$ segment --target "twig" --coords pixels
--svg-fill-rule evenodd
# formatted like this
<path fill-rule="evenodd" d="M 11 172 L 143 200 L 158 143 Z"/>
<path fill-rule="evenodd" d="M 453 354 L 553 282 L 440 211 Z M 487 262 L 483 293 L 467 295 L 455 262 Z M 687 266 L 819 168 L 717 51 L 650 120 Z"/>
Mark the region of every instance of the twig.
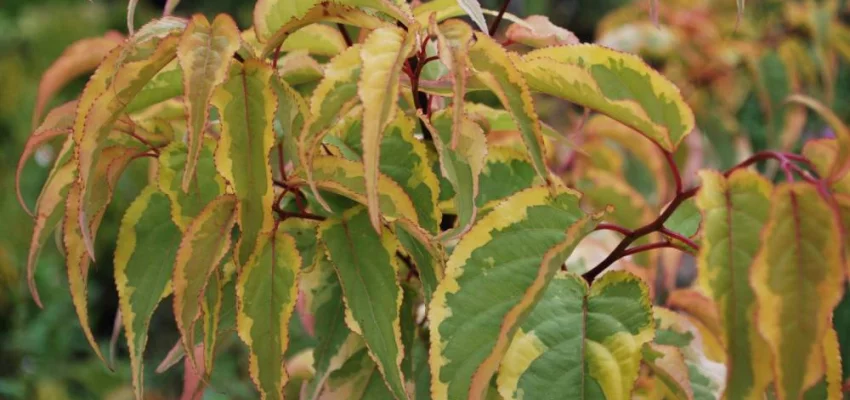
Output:
<path fill-rule="evenodd" d="M 508 7 L 510 0 L 504 0 L 498 14 L 495 19 L 491 24 L 489 28 L 489 33 L 492 37 L 498 29 L 500 23 Z"/>
<path fill-rule="evenodd" d="M 342 35 L 347 46 L 350 47 L 354 44 L 345 26 L 341 23 L 337 23 L 337 26 L 339 30 Z"/>

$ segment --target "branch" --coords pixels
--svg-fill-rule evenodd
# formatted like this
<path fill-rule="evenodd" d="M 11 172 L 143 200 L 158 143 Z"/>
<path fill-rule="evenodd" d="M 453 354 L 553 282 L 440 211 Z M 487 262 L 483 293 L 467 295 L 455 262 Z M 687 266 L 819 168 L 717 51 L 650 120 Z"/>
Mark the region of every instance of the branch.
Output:
<path fill-rule="evenodd" d="M 491 24 L 489 28 L 489 32 L 490 36 L 494 35 L 498 29 L 500 23 L 508 7 L 510 0 L 504 0 L 498 14 L 495 19 Z"/>

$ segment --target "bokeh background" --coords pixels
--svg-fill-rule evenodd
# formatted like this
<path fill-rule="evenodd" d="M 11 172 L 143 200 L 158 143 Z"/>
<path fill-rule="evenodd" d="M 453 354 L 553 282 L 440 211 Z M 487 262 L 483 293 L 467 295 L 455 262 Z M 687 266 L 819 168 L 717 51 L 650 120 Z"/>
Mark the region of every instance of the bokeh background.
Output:
<path fill-rule="evenodd" d="M 32 111 L 41 74 L 74 40 L 101 35 L 110 29 L 126 33 L 126 1 L 86 0 L 0 0 L 0 399 L 131 399 L 129 362 L 121 339 L 116 350 L 115 372 L 109 371 L 94 357 L 83 336 L 69 297 L 63 260 L 55 245 L 47 245 L 41 255 L 36 276 L 45 309 L 39 309 L 31 300 L 25 281 L 25 264 L 33 222 L 15 200 L 14 175 L 18 158 L 32 127 Z M 652 65 L 663 69 L 674 81 L 687 83 L 683 90 L 696 110 L 704 144 L 703 164 L 726 168 L 743 154 L 782 144 L 782 133 L 792 117 L 779 110 L 782 97 L 792 92 L 804 92 L 819 98 L 826 97 L 845 121 L 850 120 L 850 69 L 843 67 L 850 56 L 850 39 L 843 50 L 836 45 L 836 57 L 826 78 L 817 64 L 810 83 L 790 72 L 778 47 L 783 38 L 799 36 L 803 48 L 817 58 L 820 44 L 816 28 L 846 21 L 846 0 L 834 1 L 835 11 L 810 24 L 795 22 L 778 0 L 747 1 L 747 18 L 759 18 L 764 23 L 735 27 L 735 0 L 714 0 L 718 8 L 708 8 L 714 18 L 693 22 L 694 32 L 688 32 L 688 20 L 672 31 L 651 27 L 646 11 L 649 0 L 639 0 L 641 13 L 626 11 L 622 17 L 609 17 L 607 24 L 626 25 L 639 21 L 634 27 L 643 31 L 625 31 L 619 41 L 644 37 L 663 42 L 669 33 L 687 42 L 704 39 L 687 49 L 670 42 L 662 53 L 653 52 L 652 43 L 637 46 Z M 92 327 L 105 350 L 110 344 L 117 305 L 111 262 L 120 216 L 141 188 L 145 170 L 130 169 L 122 179 L 99 232 L 98 262 L 89 277 L 89 301 Z M 584 42 L 595 41 L 597 32 L 616 30 L 598 26 L 603 17 L 631 0 L 511 0 L 510 12 L 522 16 L 541 14 L 574 32 Z M 166 300 L 153 319 L 147 354 L 147 392 L 150 399 L 179 398 L 182 382 L 182 362 L 165 374 L 153 374 L 153 369 L 179 338 Z M 204 399 L 254 397 L 240 345 L 230 347 L 218 357 L 213 387 L 205 392 Z M 253 0 L 183 0 L 177 9 L 177 15 L 230 13 L 242 28 L 249 27 Z M 52 153 L 49 146 L 41 149 L 23 171 L 22 192 L 29 205 L 34 203 L 49 170 Z M 728 48 L 714 48 L 718 38 L 753 42 L 755 65 L 728 59 Z M 566 130 L 574 121 L 564 120 L 563 105 L 547 103 L 543 98 L 539 103 L 543 119 Z M 136 26 L 158 15 L 165 1 L 141 0 L 136 13 Z M 797 139 L 830 134 L 810 117 L 791 135 Z M 85 77 L 72 82 L 52 100 L 49 108 L 73 99 L 83 88 Z M 709 0 L 658 0 L 663 6 L 675 11 L 694 3 L 713 3 Z M 295 323 L 292 354 L 312 344 Z M 502 0 L 481 0 L 485 7 L 497 9 Z M 717 37 L 703 37 L 706 30 L 716 29 Z M 719 72 L 707 68 L 720 59 Z M 786 147 L 798 150 L 798 139 Z M 695 54 L 695 58 L 685 59 L 686 50 Z"/>

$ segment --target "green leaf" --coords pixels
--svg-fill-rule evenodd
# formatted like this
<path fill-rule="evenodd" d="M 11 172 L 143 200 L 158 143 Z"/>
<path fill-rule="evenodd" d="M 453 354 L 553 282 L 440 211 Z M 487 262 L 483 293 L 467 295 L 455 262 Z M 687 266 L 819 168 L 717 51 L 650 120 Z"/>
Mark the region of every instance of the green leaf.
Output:
<path fill-rule="evenodd" d="M 540 121 L 535 111 L 528 84 L 516 66 L 516 58 L 512 53 L 508 53 L 501 45 L 491 38 L 480 33 L 476 35 L 477 42 L 470 49 L 470 60 L 478 78 L 498 97 L 501 103 L 511 114 L 517 125 L 538 174 L 548 181 L 545 148 Z"/>
<path fill-rule="evenodd" d="M 178 62 L 174 60 L 161 69 L 150 81 L 148 81 L 145 85 L 135 96 L 125 110 L 126 113 L 131 114 L 137 113 L 147 109 L 154 105 L 176 97 L 183 94 L 183 72 Z"/>
<path fill-rule="evenodd" d="M 479 178 L 479 188 L 476 203 L 479 208 L 494 206 L 500 201 L 520 191 L 543 183 L 536 173 L 530 159 L 526 153 L 507 146 L 491 146 L 488 149 L 486 160 Z"/>
<path fill-rule="evenodd" d="M 215 88 L 222 84 L 227 76 L 232 57 L 240 46 L 240 32 L 234 20 L 225 14 L 219 14 L 211 24 L 202 14 L 196 14 L 192 18 L 182 36 L 177 51 L 177 58 L 183 73 L 185 91 L 184 96 L 188 118 L 187 138 L 189 153 L 182 180 L 182 190 L 188 192 L 192 181 L 196 176 L 197 163 L 204 143 L 203 139 L 209 116 L 209 105 Z"/>
<path fill-rule="evenodd" d="M 338 28 L 333 26 L 317 23 L 304 27 L 292 33 L 282 44 L 281 50 L 288 53 L 295 51 L 306 51 L 310 54 L 329 57 L 335 56 L 343 51 L 348 47 L 343 36 Z"/>
<path fill-rule="evenodd" d="M 477 209 L 475 200 L 479 191 L 479 178 L 484 166 L 485 158 L 487 154 L 487 141 L 480 127 L 465 117 L 461 119 L 461 126 L 456 149 L 452 149 L 450 145 L 453 132 L 453 119 L 451 111 L 447 110 L 432 115 L 433 130 L 432 135 L 440 160 L 440 166 L 442 173 L 451 183 L 455 193 L 454 201 L 458 219 L 456 228 L 443 234 L 446 238 L 456 238 L 468 231 L 472 224 L 476 219 Z"/>
<path fill-rule="evenodd" d="M 257 250 L 261 232 L 271 231 L 274 218 L 272 214 L 273 193 L 272 174 L 270 167 L 270 151 L 274 143 L 273 121 L 278 101 L 269 83 L 274 72 L 265 62 L 250 58 L 242 65 L 234 63 L 226 82 L 218 88 L 213 96 L 212 103 L 220 112 L 222 124 L 222 130 L 215 153 L 215 164 L 220 174 L 230 183 L 239 202 L 238 221 L 242 233 L 234 253 L 238 266 L 243 266 Z"/>
<path fill-rule="evenodd" d="M 597 218 L 587 217 L 579 206 L 580 197 L 576 192 L 564 189 L 552 194 L 551 188 L 535 187 L 518 193 L 507 199 L 479 221 L 461 239 L 448 261 L 445 278 L 439 284 L 429 309 L 431 347 L 432 393 L 435 398 L 483 398 L 491 378 L 496 371 L 514 333 L 545 290 L 548 283 L 581 239 L 595 227 Z"/>
<path fill-rule="evenodd" d="M 438 27 L 432 19 L 429 31 L 437 36 L 437 46 L 439 57 L 443 65 L 450 68 L 452 80 L 452 131 L 450 145 L 452 149 L 456 149 L 463 131 L 465 127 L 463 121 L 465 117 L 464 98 L 466 94 L 467 70 L 470 64 L 469 55 L 469 47 L 473 40 L 473 32 L 470 26 L 460 20 L 449 20 Z"/>
<path fill-rule="evenodd" d="M 533 51 L 516 60 L 528 84 L 532 89 L 568 100 L 573 103 L 599 111 L 624 124 L 635 129 L 669 152 L 675 150 L 684 138 L 694 127 L 694 117 L 692 111 L 684 101 L 678 89 L 659 73 L 648 66 L 637 56 L 619 52 L 595 45 L 573 45 L 551 47 Z"/>
<path fill-rule="evenodd" d="M 381 142 L 384 132 L 394 117 L 398 108 L 399 78 L 403 64 L 413 50 L 416 40 L 416 36 L 396 27 L 385 27 L 373 30 L 365 40 L 360 52 L 362 67 L 358 89 L 358 96 L 363 105 L 363 129 L 362 136 L 367 202 L 371 222 L 374 229 L 379 232 L 381 228 L 378 182 Z"/>
<path fill-rule="evenodd" d="M 698 232 L 702 222 L 702 216 L 695 200 L 690 198 L 681 203 L 663 225 L 668 229 L 689 238 L 694 237 Z"/>
<path fill-rule="evenodd" d="M 398 239 L 400 244 L 407 254 L 409 254 L 418 271 L 420 280 L 423 286 L 425 299 L 426 303 L 430 303 L 433 293 L 444 274 L 444 266 L 443 253 L 432 241 L 427 233 L 407 224 L 396 222 L 394 225 L 394 231 Z"/>
<path fill-rule="evenodd" d="M 762 233 L 762 245 L 753 263 L 751 280 L 758 306 L 756 317 L 758 328 L 774 355 L 773 368 L 778 398 L 797 398 L 823 375 L 823 356 L 819 348 L 826 332 L 831 326 L 832 311 L 840 300 L 843 289 L 843 256 L 841 226 L 837 216 L 815 186 L 804 183 L 790 183 L 779 185 L 770 198 L 770 214 Z"/>
<path fill-rule="evenodd" d="M 186 172 L 186 166 L 189 158 L 186 144 L 179 142 L 173 142 L 160 151 L 158 168 L 159 188 L 170 200 L 172 204 L 172 217 L 175 223 L 184 231 L 189 224 L 201 211 L 205 206 L 218 196 L 225 192 L 225 182 L 216 170 L 213 157 L 215 141 L 208 139 L 198 155 L 196 171 L 198 176 L 187 192 L 183 191 L 181 187 L 182 177 Z"/>
<path fill-rule="evenodd" d="M 238 277 L 236 291 L 238 300 L 237 329 L 239 336 L 249 348 L 249 372 L 263 399 L 272 398 L 283 399 L 282 390 L 288 379 L 283 358 L 289 344 L 289 322 L 295 307 L 297 295 L 297 279 L 302 260 L 298 252 L 295 241 L 290 235 L 282 233 L 263 233 L 260 237 L 260 246 L 258 251 L 244 266 Z"/>
<path fill-rule="evenodd" d="M 176 259 L 173 265 L 174 305 L 174 315 L 184 346 L 184 351 L 188 354 L 194 365 L 193 353 L 195 333 L 195 323 L 201 312 L 200 298 L 204 295 L 206 287 L 215 271 L 231 248 L 231 232 L 236 220 L 237 199 L 229 194 L 220 196 L 209 202 L 185 230 Z"/>
<path fill-rule="evenodd" d="M 306 120 L 310 114 L 307 103 L 301 95 L 296 91 L 284 80 L 278 77 L 273 77 L 271 82 L 278 99 L 278 106 L 276 112 L 276 117 L 274 123 L 274 128 L 278 143 L 282 143 L 284 150 L 284 160 L 296 165 L 300 162 L 298 147 L 299 135 L 302 130 Z"/>
<path fill-rule="evenodd" d="M 602 276 L 589 287 L 579 275 L 561 272 L 557 273 L 540 301 L 517 332 L 506 355 L 497 381 L 500 394 L 506 398 L 514 398 L 520 393 L 531 398 L 545 397 L 547 393 L 558 393 L 565 398 L 584 399 L 606 398 L 611 399 L 628 398 L 638 374 L 642 346 L 650 341 L 655 334 L 648 289 L 641 279 L 625 272 L 615 271 Z"/>
<path fill-rule="evenodd" d="M 383 399 L 394 398 L 392 394 L 382 380 L 378 364 L 370 357 L 366 348 L 362 348 L 347 359 L 344 365 L 330 375 L 326 384 L 325 397 L 332 399 L 350 399 L 354 400 Z"/>
<path fill-rule="evenodd" d="M 400 367 L 404 351 L 401 341 L 400 324 L 400 309 L 402 302 L 402 291 L 396 278 L 399 268 L 395 254 L 398 247 L 397 239 L 386 231 L 381 235 L 371 228 L 368 212 L 361 207 L 348 210 L 341 219 L 329 219 L 321 224 L 319 230 L 320 240 L 326 244 L 328 253 L 341 283 L 347 310 L 352 318 L 345 318 L 351 330 L 361 335 L 366 343 L 370 356 L 375 362 L 393 396 L 398 399 L 406 399 L 404 380 Z"/>
<path fill-rule="evenodd" d="M 700 286 L 716 301 L 726 347 L 729 366 L 726 391 L 729 396 L 737 398 L 762 398 L 765 389 L 772 377 L 770 370 L 771 357 L 767 344 L 757 330 L 755 322 L 756 298 L 749 279 L 754 259 L 761 246 L 759 236 L 767 221 L 772 188 L 771 184 L 753 171 L 738 170 L 727 179 L 717 172 L 701 171 L 703 185 L 695 202 L 704 216 L 703 240 L 698 259 L 699 279 Z"/>
<path fill-rule="evenodd" d="M 144 379 L 143 356 L 148 336 L 148 330 L 151 318 L 160 301 L 168 291 L 171 278 L 171 267 L 174 263 L 181 233 L 177 226 L 171 221 L 169 197 L 156 190 L 155 186 L 148 186 L 133 202 L 127 210 L 122 221 L 117 240 L 117 247 L 115 252 L 114 271 L 124 329 L 128 344 L 132 367 L 132 380 L 136 398 L 143 398 Z"/>

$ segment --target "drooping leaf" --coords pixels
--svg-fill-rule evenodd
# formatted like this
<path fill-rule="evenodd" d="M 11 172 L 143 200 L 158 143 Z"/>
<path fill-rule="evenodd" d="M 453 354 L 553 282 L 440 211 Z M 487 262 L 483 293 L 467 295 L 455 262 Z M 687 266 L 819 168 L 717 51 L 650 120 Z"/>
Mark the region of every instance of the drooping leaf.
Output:
<path fill-rule="evenodd" d="M 282 390 L 288 379 L 284 366 L 283 356 L 289 345 L 289 322 L 295 307 L 297 295 L 297 282 L 301 261 L 294 239 L 286 233 L 261 233 L 260 240 L 257 253 L 249 258 L 239 274 L 236 289 L 238 301 L 237 324 L 239 336 L 249 349 L 249 369 L 251 377 L 263 399 L 272 398 L 283 399 Z"/>
<path fill-rule="evenodd" d="M 436 22 L 432 19 L 429 31 L 437 37 L 437 45 L 438 55 L 442 63 L 451 70 L 452 82 L 452 128 L 451 139 L 448 143 L 452 149 L 457 149 L 458 143 L 465 127 L 463 121 L 466 114 L 464 108 L 464 97 L 466 93 L 467 71 L 470 62 L 468 54 L 470 45 L 473 39 L 473 32 L 470 26 L 458 20 L 450 20 L 437 27 Z"/>
<path fill-rule="evenodd" d="M 554 24 L 550 21 L 548 17 L 541 15 L 532 15 L 524 19 L 527 25 L 519 24 L 512 24 L 505 33 L 506 38 L 514 42 L 524 44 L 531 47 L 538 48 L 562 45 L 574 45 L 579 43 L 579 39 L 570 31 Z"/>
<path fill-rule="evenodd" d="M 203 361 L 204 359 L 203 371 L 208 378 L 212 373 L 214 361 L 217 349 L 219 330 L 221 324 L 222 310 L 224 303 L 224 294 L 225 277 L 220 268 L 216 268 L 212 272 L 209 277 L 204 294 L 203 301 L 201 305 L 203 330 L 203 337 L 202 344 L 204 351 Z M 191 369 L 194 368 L 200 370 L 189 361 L 186 365 Z"/>
<path fill-rule="evenodd" d="M 759 331 L 764 337 L 774 357 L 772 362 L 778 398 L 797 398 L 823 375 L 822 353 L 818 347 L 831 323 L 830 314 L 840 300 L 843 289 L 843 254 L 840 223 L 837 216 L 815 186 L 803 183 L 790 183 L 778 186 L 770 198 L 770 214 L 762 233 L 762 245 L 753 263 L 751 280 L 758 307 L 756 318 Z"/>
<path fill-rule="evenodd" d="M 173 262 L 174 314 L 184 347 L 184 351 L 191 356 L 195 337 L 195 322 L 201 313 L 202 299 L 211 276 L 231 247 L 231 234 L 236 218 L 237 200 L 234 195 L 227 194 L 217 197 L 204 207 L 185 229 L 175 261 Z"/>
<path fill-rule="evenodd" d="M 382 137 L 389 124 L 394 118 L 398 108 L 399 80 L 403 64 L 414 48 L 416 36 L 395 27 L 386 27 L 373 30 L 366 39 L 361 49 L 360 54 L 363 69 L 358 86 L 358 96 L 363 105 L 363 130 L 362 134 L 367 204 L 373 228 L 380 233 L 381 225 L 378 186 L 379 163 Z"/>
<path fill-rule="evenodd" d="M 66 48 L 63 52 L 42 75 L 37 92 L 37 97 L 32 118 L 33 127 L 40 123 L 42 113 L 54 95 L 67 83 L 77 77 L 96 68 L 107 54 L 124 39 L 122 35 L 115 31 L 111 31 L 102 37 L 86 38 L 77 41 Z"/>
<path fill-rule="evenodd" d="M 433 130 L 432 135 L 440 160 L 440 168 L 444 177 L 451 183 L 455 194 L 454 198 L 455 208 L 458 217 L 457 228 L 443 234 L 447 238 L 455 238 L 467 232 L 476 219 L 477 211 L 476 198 L 479 192 L 479 179 L 484 166 L 487 150 L 486 138 L 478 125 L 466 118 L 461 119 L 462 126 L 459 130 L 457 147 L 453 150 L 450 145 L 452 139 L 454 118 L 449 110 L 433 114 L 432 118 Z"/>
<path fill-rule="evenodd" d="M 216 90 L 211 103 L 219 110 L 222 122 L 222 130 L 215 153 L 215 164 L 220 174 L 230 183 L 239 202 L 238 218 L 241 234 L 234 253 L 240 267 L 257 251 L 259 235 L 263 232 L 270 231 L 273 223 L 272 204 L 274 195 L 270 162 L 270 151 L 274 144 L 273 121 L 278 100 L 269 83 L 274 72 L 268 64 L 256 59 L 248 59 L 243 65 L 233 64 L 227 80 Z"/>
<path fill-rule="evenodd" d="M 366 343 L 370 357 L 374 360 L 390 391 L 395 399 L 406 399 L 404 380 L 400 367 L 404 352 L 401 341 L 400 324 L 400 309 L 402 302 L 402 291 L 396 279 L 399 267 L 395 255 L 398 245 L 397 239 L 388 232 L 379 234 L 370 228 L 370 219 L 367 210 L 357 207 L 346 212 L 341 219 L 330 219 L 322 223 L 319 228 L 320 240 L 326 244 L 328 254 L 339 278 L 345 301 L 346 309 L 352 317 L 346 321 L 352 331 L 361 335 Z"/>
<path fill-rule="evenodd" d="M 189 224 L 201 211 L 210 202 L 225 191 L 225 181 L 216 171 L 213 158 L 214 142 L 209 140 L 202 149 L 197 164 L 198 177 L 190 187 L 188 192 L 184 192 L 181 187 L 182 177 L 186 172 L 185 168 L 189 159 L 188 150 L 184 143 L 175 141 L 160 151 L 158 168 L 159 188 L 170 200 L 172 204 L 172 216 L 176 224 L 184 231 Z"/>
<path fill-rule="evenodd" d="M 123 324 L 129 350 L 132 368 L 132 382 L 137 400 L 143 398 L 144 384 L 143 354 L 147 343 L 150 320 L 161 299 L 167 291 L 171 280 L 171 268 L 176 256 L 181 232 L 171 219 L 171 207 L 168 197 L 156 190 L 155 186 L 147 186 L 127 210 L 122 221 L 117 240 L 117 247 L 115 253 L 114 272 Z"/>
<path fill-rule="evenodd" d="M 528 84 L 520 71 L 516 68 L 516 60 L 496 41 L 485 35 L 477 34 L 475 44 L 470 49 L 470 60 L 478 78 L 498 97 L 501 103 L 511 114 L 517 125 L 538 174 L 544 179 L 548 180 L 548 174 L 545 162 L 546 158 L 545 148 L 540 121 L 534 107 Z"/>
<path fill-rule="evenodd" d="M 578 275 L 558 272 L 529 316 L 517 331 L 501 364 L 501 369 L 497 380 L 499 393 L 505 398 L 516 398 L 520 395 L 530 398 L 544 398 L 550 393 L 556 393 L 564 398 L 579 399 L 616 399 L 627 398 L 637 377 L 643 345 L 654 337 L 654 327 L 647 287 L 638 277 L 619 271 L 605 274 L 590 286 Z"/>
<path fill-rule="evenodd" d="M 189 23 L 180 40 L 177 51 L 177 58 L 183 73 L 184 87 L 184 100 L 188 114 L 187 129 L 187 140 L 189 153 L 182 178 L 182 188 L 185 193 L 189 191 L 192 180 L 196 178 L 197 163 L 204 143 L 203 139 L 209 115 L 209 105 L 215 88 L 222 84 L 227 76 L 231 60 L 239 45 L 239 29 L 233 19 L 225 14 L 218 15 L 211 24 L 202 14 L 195 14 Z"/>
<path fill-rule="evenodd" d="M 531 89 L 568 100 L 576 104 L 596 110 L 638 131 L 669 152 L 675 150 L 684 138 L 694 127 L 694 117 L 691 110 L 684 101 L 679 91 L 673 84 L 634 55 L 619 52 L 595 45 L 571 45 L 550 47 L 533 51 L 516 60 L 519 68 Z"/>
<path fill-rule="evenodd" d="M 431 350 L 432 393 L 435 398 L 484 398 L 489 383 L 510 343 L 511 339 L 526 315 L 543 294 L 549 282 L 581 239 L 595 227 L 597 219 L 586 216 L 579 206 L 579 195 L 574 191 L 560 190 L 554 195 L 548 188 L 535 187 L 513 195 L 476 223 L 468 233 L 462 237 L 448 261 L 445 278 L 439 284 L 429 309 Z"/>
<path fill-rule="evenodd" d="M 39 307 L 43 307 L 35 282 L 35 272 L 40 251 L 64 216 L 66 202 L 69 191 L 76 178 L 76 163 L 72 160 L 73 148 L 73 140 L 69 137 L 58 154 L 57 158 L 50 172 L 37 201 L 35 211 L 35 221 L 28 254 L 27 267 L 27 281 L 29 289 L 34 301 Z"/>
<path fill-rule="evenodd" d="M 723 330 L 723 340 L 727 349 L 728 369 L 726 395 L 738 398 L 761 398 L 771 378 L 770 369 L 771 358 L 770 351 L 755 324 L 756 298 L 749 279 L 754 259 L 761 246 L 759 235 L 767 221 L 772 188 L 770 183 L 751 171 L 742 170 L 734 172 L 728 179 L 716 172 L 701 172 L 703 185 L 698 195 L 696 203 L 703 215 L 703 241 L 698 260 L 700 286 L 716 301 Z"/>

